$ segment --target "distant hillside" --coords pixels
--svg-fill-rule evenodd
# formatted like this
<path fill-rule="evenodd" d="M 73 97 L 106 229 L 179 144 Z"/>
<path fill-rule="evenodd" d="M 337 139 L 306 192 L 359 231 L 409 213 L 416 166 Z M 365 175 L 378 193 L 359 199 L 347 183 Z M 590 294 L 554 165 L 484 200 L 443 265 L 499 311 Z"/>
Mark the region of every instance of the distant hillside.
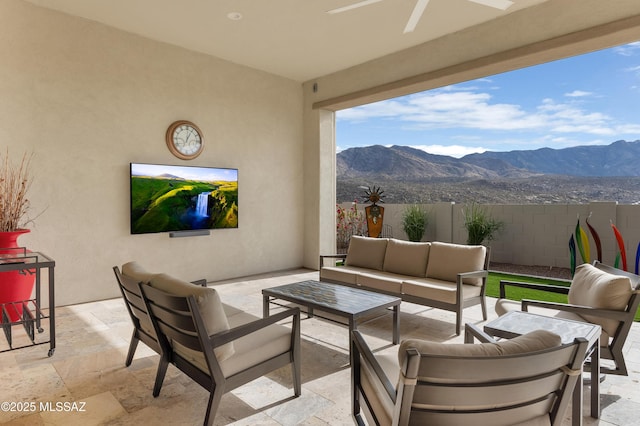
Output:
<path fill-rule="evenodd" d="M 575 176 L 640 176 L 640 168 L 638 164 L 640 157 L 640 141 L 629 142 L 621 140 L 608 145 L 590 146 L 582 146 L 560 149 L 545 148 L 534 150 L 528 150 L 504 152 L 487 152 L 480 154 L 472 154 L 465 156 L 461 160 L 468 163 L 482 166 L 489 159 L 501 160 L 514 167 L 528 170 L 539 173 L 552 174 L 559 174 Z"/>
<path fill-rule="evenodd" d="M 451 157 L 431 154 L 410 147 L 400 146 L 385 147 L 375 146 L 348 149 L 337 154 L 337 202 L 346 202 L 361 198 L 362 186 L 382 186 L 388 203 L 445 202 L 461 202 L 472 201 L 498 203 L 587 203 L 591 201 L 615 201 L 625 204 L 640 203 L 640 146 L 640 142 L 618 141 L 606 146 L 584 146 L 561 149 L 546 148 L 528 151 L 490 152 L 469 155 L 459 159 Z"/>
<path fill-rule="evenodd" d="M 536 173 L 514 167 L 504 160 L 490 158 L 484 159 L 477 159 L 472 162 L 447 156 L 430 154 L 418 149 L 402 146 L 385 147 L 377 145 L 368 147 L 356 148 L 351 148 L 341 152 L 337 156 L 337 178 L 376 178 L 418 181 L 437 178 L 460 178 L 469 179 L 511 177 L 527 177 Z"/>

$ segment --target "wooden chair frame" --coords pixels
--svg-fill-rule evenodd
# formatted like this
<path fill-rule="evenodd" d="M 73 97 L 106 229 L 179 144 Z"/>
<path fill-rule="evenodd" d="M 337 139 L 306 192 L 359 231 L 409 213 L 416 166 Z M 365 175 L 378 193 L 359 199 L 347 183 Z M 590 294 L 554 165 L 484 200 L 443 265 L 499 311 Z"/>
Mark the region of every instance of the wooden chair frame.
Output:
<path fill-rule="evenodd" d="M 300 345 L 300 312 L 298 308 L 291 308 L 268 317 L 235 327 L 209 336 L 194 296 L 182 297 L 169 294 L 141 283 L 139 287 L 152 323 L 158 337 L 161 357 L 158 367 L 153 393 L 155 398 L 159 395 L 168 365 L 172 364 L 210 392 L 210 396 L 204 424 L 212 425 L 223 394 L 279 368 L 291 364 L 295 397 L 301 395 Z M 218 360 L 214 353 L 214 349 L 288 318 L 292 319 L 290 350 L 225 378 Z M 209 370 L 205 372 L 175 352 L 170 342 L 177 342 L 187 348 L 202 352 Z"/>
<path fill-rule="evenodd" d="M 582 315 L 594 316 L 621 321 L 609 344 L 605 345 L 601 341 L 600 358 L 613 361 L 614 367 L 612 368 L 601 363 L 600 372 L 604 374 L 629 375 L 623 353 L 623 348 L 640 303 L 640 276 L 609 266 L 594 260 L 593 265 L 603 271 L 616 275 L 630 277 L 633 291 L 625 311 L 601 309 L 585 306 L 525 299 L 521 301 L 522 311 L 528 311 L 528 306 L 540 307 Z M 560 294 L 568 294 L 570 287 L 545 284 L 524 283 L 504 280 L 500 282 L 500 299 L 506 299 L 506 287 L 518 287 Z"/>

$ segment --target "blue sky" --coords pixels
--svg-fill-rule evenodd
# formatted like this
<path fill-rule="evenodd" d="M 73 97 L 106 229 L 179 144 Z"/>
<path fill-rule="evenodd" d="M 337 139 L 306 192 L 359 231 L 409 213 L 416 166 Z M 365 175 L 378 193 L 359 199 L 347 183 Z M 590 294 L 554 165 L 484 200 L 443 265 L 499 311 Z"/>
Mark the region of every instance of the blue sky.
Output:
<path fill-rule="evenodd" d="M 131 171 L 132 175 L 143 176 L 157 176 L 168 173 L 187 180 L 210 181 L 238 181 L 237 169 L 183 166 L 146 164 L 136 163 L 131 163 Z"/>
<path fill-rule="evenodd" d="M 640 140 L 640 41 L 587 54 L 402 97 L 336 112 L 336 140 L 338 151 L 353 147 L 376 145 L 408 145 L 431 153 L 459 157 L 474 152 L 524 150 L 548 147 L 557 149 L 580 145 L 605 145 L 621 139 L 631 141 Z"/>

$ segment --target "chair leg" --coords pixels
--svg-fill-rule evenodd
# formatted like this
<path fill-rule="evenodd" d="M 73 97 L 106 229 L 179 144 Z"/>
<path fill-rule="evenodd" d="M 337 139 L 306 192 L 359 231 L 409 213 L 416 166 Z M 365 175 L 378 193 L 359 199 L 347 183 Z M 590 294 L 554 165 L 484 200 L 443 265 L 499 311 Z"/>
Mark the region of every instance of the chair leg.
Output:
<path fill-rule="evenodd" d="M 169 364 L 168 360 L 161 356 L 158 366 L 156 378 L 153 390 L 153 396 L 156 397 L 159 395 L 167 369 Z"/>
<path fill-rule="evenodd" d="M 301 372 L 299 359 L 294 359 L 291 367 L 292 369 L 292 373 L 294 392 L 295 397 L 301 396 Z"/>
<path fill-rule="evenodd" d="M 218 408 L 220 404 L 223 393 L 222 386 L 216 386 L 215 383 L 210 391 L 209 404 L 208 402 L 207 412 L 204 421 L 204 425 L 208 426 L 212 426 L 214 422 L 215 417 Z"/>
<path fill-rule="evenodd" d="M 483 318 L 484 321 L 487 321 L 487 314 L 486 301 L 485 297 L 482 297 L 481 300 L 481 306 Z"/>
<path fill-rule="evenodd" d="M 294 391 L 295 398 L 301 395 L 301 351 L 300 328 L 300 318 L 299 314 L 294 317 L 292 327 L 292 367 L 291 365 Z"/>
<path fill-rule="evenodd" d="M 125 366 L 127 367 L 131 365 L 139 340 L 137 335 L 137 331 L 135 328 L 132 335 L 128 352 L 127 357 L 125 362 Z"/>

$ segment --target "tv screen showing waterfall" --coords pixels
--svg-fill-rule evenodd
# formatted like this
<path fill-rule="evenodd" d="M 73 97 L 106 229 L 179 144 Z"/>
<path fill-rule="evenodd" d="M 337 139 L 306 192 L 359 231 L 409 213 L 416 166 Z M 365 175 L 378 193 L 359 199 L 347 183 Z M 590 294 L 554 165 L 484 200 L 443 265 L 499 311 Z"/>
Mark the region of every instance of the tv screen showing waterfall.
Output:
<path fill-rule="evenodd" d="M 223 228 L 238 228 L 238 169 L 130 163 L 131 197 L 131 234 L 137 234 Z"/>

